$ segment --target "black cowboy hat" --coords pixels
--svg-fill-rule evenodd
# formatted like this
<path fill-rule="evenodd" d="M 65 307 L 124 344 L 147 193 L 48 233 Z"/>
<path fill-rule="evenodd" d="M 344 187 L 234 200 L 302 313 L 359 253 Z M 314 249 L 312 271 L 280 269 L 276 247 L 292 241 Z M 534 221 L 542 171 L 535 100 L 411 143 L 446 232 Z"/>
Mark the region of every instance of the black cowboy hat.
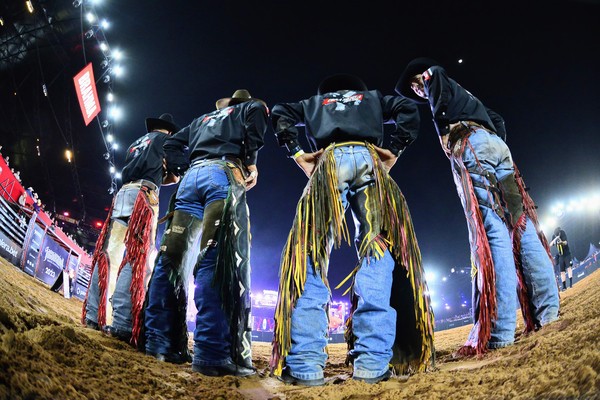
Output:
<path fill-rule="evenodd" d="M 172 133 L 178 132 L 181 128 L 175 123 L 172 115 L 168 113 L 164 113 L 158 118 L 146 118 L 145 122 L 147 131 L 148 133 L 157 129 L 163 129 L 167 130 Z"/>
<path fill-rule="evenodd" d="M 401 95 L 422 104 L 427 102 L 427 100 L 420 97 L 411 89 L 411 80 L 415 75 L 420 74 L 427 70 L 429 68 L 436 65 L 440 65 L 438 62 L 429 58 L 421 57 L 412 60 L 404 70 L 397 83 L 395 89 L 396 92 Z"/>
<path fill-rule="evenodd" d="M 250 94 L 246 89 L 237 89 L 231 97 L 222 98 L 216 101 L 216 108 L 221 109 L 233 105 L 253 100 L 257 101 L 261 103 L 267 108 L 266 102 L 262 100 L 257 98 L 253 98 Z"/>
<path fill-rule="evenodd" d="M 366 84 L 358 77 L 354 75 L 342 73 L 338 73 L 327 77 L 320 82 L 318 89 L 318 94 L 321 95 L 328 93 L 335 92 L 341 90 L 345 90 L 368 91 Z"/>

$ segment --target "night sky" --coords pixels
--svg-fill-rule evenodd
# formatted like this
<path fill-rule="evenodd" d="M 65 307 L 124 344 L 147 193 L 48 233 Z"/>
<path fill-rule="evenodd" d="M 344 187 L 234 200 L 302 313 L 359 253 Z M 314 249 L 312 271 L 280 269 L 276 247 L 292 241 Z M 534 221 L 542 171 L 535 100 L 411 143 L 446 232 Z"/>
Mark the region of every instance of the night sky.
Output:
<path fill-rule="evenodd" d="M 599 71 L 600 5 L 599 1 L 549 1 L 538 7 L 520 2 L 504 2 L 451 1 L 438 6 L 425 2 L 360 2 L 360 9 L 349 2 L 223 2 L 166 1 L 152 2 L 105 0 L 95 8 L 98 15 L 107 18 L 113 26 L 104 32 L 111 47 L 123 49 L 125 74 L 112 85 L 124 115 L 115 125 L 115 134 L 123 149 L 144 133 L 144 119 L 169 112 L 181 126 L 214 109 L 215 101 L 243 87 L 269 104 L 299 101 L 315 94 L 321 78 L 339 72 L 359 75 L 369 87 L 390 95 L 405 65 L 415 57 L 426 56 L 438 60 L 456 81 L 505 118 L 508 135 L 507 143 L 544 221 L 555 203 L 600 193 L 600 86 L 597 76 Z M 438 275 L 429 284 L 434 287 L 452 268 L 468 270 L 470 263 L 466 223 L 447 160 L 439 146 L 428 107 L 422 105 L 420 135 L 397 162 L 391 173 L 406 196 L 427 271 Z M 271 129 L 259 154 L 259 183 L 247 196 L 251 214 L 253 289 L 276 289 L 280 254 L 292 221 L 295 207 L 306 181 L 304 174 L 277 144 Z M 78 175 L 94 199 L 110 204 L 110 196 L 101 191 L 109 186 L 108 169 L 101 157 L 104 147 L 97 122 L 86 127 L 74 122 L 75 140 L 80 145 L 78 157 L 88 161 Z M 566 214 L 558 221 L 569 236 L 576 257 L 584 258 L 590 242 L 600 242 L 600 210 Z M 334 287 L 355 265 L 355 250 L 347 245 L 333 253 L 329 280 Z M 68 55 L 75 60 L 74 72 L 85 66 L 76 46 L 69 47 Z M 21 76 L 27 68 L 27 61 L 10 67 L 11 74 Z M 162 214 L 173 187 L 164 187 L 161 192 Z M 90 199 L 90 214 L 104 219 L 101 208 Z M 12 89 L 6 70 L 1 72 L 3 91 Z M 100 59 L 94 59 L 94 51 L 87 51 L 98 75 Z M 35 124 L 21 124 L 23 133 L 37 130 Z M 62 177 L 50 174 L 50 180 L 70 180 L 71 174 Z M 122 166 L 124 151 L 116 153 L 117 166 Z M 461 291 L 469 292 L 468 280 L 461 279 Z M 71 118 L 81 120 L 77 107 L 71 111 Z M 10 121 L 6 111 L 0 114 L 0 123 Z M 57 210 L 73 205 L 61 200 Z M 22 169 L 21 177 L 35 175 Z M 334 291 L 334 297 L 341 298 L 341 291 Z M 63 91 L 74 91 L 66 83 Z"/>

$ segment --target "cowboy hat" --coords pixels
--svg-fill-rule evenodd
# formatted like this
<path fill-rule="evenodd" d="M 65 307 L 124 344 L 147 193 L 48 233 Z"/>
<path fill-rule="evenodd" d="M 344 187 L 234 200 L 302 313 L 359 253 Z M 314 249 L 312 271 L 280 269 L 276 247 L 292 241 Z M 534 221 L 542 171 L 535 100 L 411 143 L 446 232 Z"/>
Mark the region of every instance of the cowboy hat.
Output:
<path fill-rule="evenodd" d="M 257 101 L 261 103 L 267 108 L 266 102 L 262 100 L 257 98 L 253 98 L 247 90 L 243 89 L 237 89 L 231 97 L 222 98 L 216 101 L 216 108 L 221 109 L 233 105 L 253 100 Z"/>
<path fill-rule="evenodd" d="M 318 94 L 321 95 L 328 93 L 335 92 L 341 90 L 345 90 L 368 91 L 366 84 L 358 77 L 350 74 L 339 73 L 327 77 L 320 82 L 318 89 Z"/>
<path fill-rule="evenodd" d="M 172 133 L 174 133 L 180 130 L 180 127 L 175 123 L 172 115 L 168 113 L 164 113 L 158 118 L 146 118 L 145 122 L 147 131 L 148 133 L 157 129 L 163 129 L 167 130 Z"/>
<path fill-rule="evenodd" d="M 421 74 L 429 68 L 439 64 L 438 62 L 429 58 L 421 57 L 412 60 L 407 66 L 403 72 L 396 85 L 395 90 L 397 93 L 403 96 L 422 104 L 427 103 L 427 100 L 420 97 L 411 89 L 411 79 L 416 75 Z"/>

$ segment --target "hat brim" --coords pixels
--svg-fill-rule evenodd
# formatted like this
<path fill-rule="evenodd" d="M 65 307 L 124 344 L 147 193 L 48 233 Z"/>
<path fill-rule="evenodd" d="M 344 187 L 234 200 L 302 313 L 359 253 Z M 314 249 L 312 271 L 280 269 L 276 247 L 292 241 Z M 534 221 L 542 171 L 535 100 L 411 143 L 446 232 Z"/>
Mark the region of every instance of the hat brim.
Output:
<path fill-rule="evenodd" d="M 145 122 L 147 131 L 148 133 L 157 129 L 163 129 L 167 130 L 172 133 L 178 132 L 180 130 L 179 126 L 173 123 L 157 118 L 146 118 Z"/>
<path fill-rule="evenodd" d="M 266 102 L 260 99 L 252 97 L 253 98 L 241 98 L 225 97 L 227 98 L 222 98 L 216 101 L 216 108 L 217 110 L 228 107 L 233 105 L 242 103 L 253 100 L 259 102 L 265 106 L 266 108 L 267 106 Z"/>
<path fill-rule="evenodd" d="M 399 94 L 416 102 L 422 104 L 427 103 L 427 100 L 420 97 L 412 90 L 411 83 L 412 78 L 416 75 L 421 74 L 432 66 L 439 65 L 439 63 L 432 59 L 426 58 L 418 58 L 411 61 L 407 66 L 401 75 L 395 87 L 395 91 Z"/>
<path fill-rule="evenodd" d="M 317 90 L 317 95 L 322 95 L 342 90 L 368 91 L 368 88 L 364 81 L 357 76 L 349 74 L 341 73 L 331 75 L 325 78 L 321 81 Z"/>

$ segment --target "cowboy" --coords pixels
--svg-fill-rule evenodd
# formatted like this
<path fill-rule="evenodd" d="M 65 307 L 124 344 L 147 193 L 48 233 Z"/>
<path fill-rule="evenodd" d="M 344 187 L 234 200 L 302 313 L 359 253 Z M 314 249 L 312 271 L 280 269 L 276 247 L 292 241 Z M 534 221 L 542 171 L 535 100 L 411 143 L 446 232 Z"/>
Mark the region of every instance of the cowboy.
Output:
<path fill-rule="evenodd" d="M 264 101 L 253 97 L 244 89 L 235 91 L 232 97 L 222 98 L 216 102 L 216 111 L 202 115 L 169 139 L 165 144 L 168 170 L 180 174 L 185 172 L 176 195 L 172 220 L 166 230 L 150 284 L 146 312 L 146 353 L 164 361 L 182 363 L 187 361 L 186 293 L 189 270 L 193 269 L 195 290 L 194 297 L 197 312 L 194 339 L 193 371 L 210 376 L 236 375 L 243 376 L 254 374 L 251 353 L 250 302 L 250 274 L 249 259 L 250 239 L 246 192 L 256 185 L 258 176 L 257 156 L 264 143 L 264 135 L 268 125 L 268 109 Z M 200 231 L 199 256 L 192 255 Z M 189 159 L 182 150 L 189 146 Z"/>
<path fill-rule="evenodd" d="M 395 88 L 398 93 L 418 103 L 429 104 L 442 147 L 450 160 L 456 187 L 464 209 L 470 234 L 471 258 L 474 268 L 473 318 L 474 324 L 466 343 L 457 353 L 462 355 L 481 354 L 489 348 L 499 348 L 513 344 L 516 325 L 517 287 L 527 332 L 546 325 L 558 318 L 559 302 L 547 240 L 539 228 L 535 206 L 514 163 L 509 149 L 499 133 L 505 137 L 504 120 L 485 107 L 482 102 L 448 76 L 447 72 L 436 61 L 426 58 L 418 58 L 408 63 Z"/>
<path fill-rule="evenodd" d="M 569 277 L 569 288 L 572 288 L 573 281 L 572 278 L 572 258 L 570 249 L 568 243 L 567 236 L 564 230 L 557 226 L 554 231 L 554 237 L 549 246 L 556 246 L 557 250 L 556 259 L 556 264 L 560 272 L 563 292 L 567 290 L 566 278 Z"/>
<path fill-rule="evenodd" d="M 177 183 L 179 179 L 163 167 L 165 154 L 163 146 L 170 134 L 179 130 L 171 114 L 166 113 L 157 118 L 147 118 L 145 122 L 147 133 L 135 141 L 128 149 L 122 174 L 123 185 L 116 195 L 97 242 L 92 264 L 93 271 L 83 308 L 82 323 L 91 328 L 108 332 L 112 336 L 136 346 L 142 326 L 142 311 L 148 279 L 152 270 L 148 255 L 154 243 L 157 221 L 159 186 Z"/>
<path fill-rule="evenodd" d="M 331 297 L 327 276 L 330 250 L 344 239 L 350 241 L 344 213 L 349 206 L 356 224 L 355 242 L 359 260 L 355 269 L 345 281 L 351 278 L 351 313 L 346 334 L 350 350 L 347 361 L 353 363 L 353 379 L 373 384 L 391 377 L 390 362 L 397 372 L 422 371 L 427 367 L 433 352 L 433 316 L 429 305 L 420 254 L 407 205 L 400 189 L 388 173 L 401 153 L 417 136 L 419 121 L 418 110 L 414 104 L 398 96 L 383 96 L 379 91 L 369 90 L 361 79 L 353 75 L 336 74 L 324 79 L 320 84 L 316 95 L 296 103 L 282 103 L 274 106 L 272 119 L 279 145 L 287 148 L 288 154 L 310 179 L 298 204 L 294 222 L 282 255 L 271 369 L 285 383 L 312 386 L 324 384 L 328 322 L 327 310 Z M 312 152 L 305 153 L 298 140 L 298 127 L 303 124 Z M 384 122 L 395 122 L 396 129 L 390 136 L 389 145 L 384 147 Z"/>

